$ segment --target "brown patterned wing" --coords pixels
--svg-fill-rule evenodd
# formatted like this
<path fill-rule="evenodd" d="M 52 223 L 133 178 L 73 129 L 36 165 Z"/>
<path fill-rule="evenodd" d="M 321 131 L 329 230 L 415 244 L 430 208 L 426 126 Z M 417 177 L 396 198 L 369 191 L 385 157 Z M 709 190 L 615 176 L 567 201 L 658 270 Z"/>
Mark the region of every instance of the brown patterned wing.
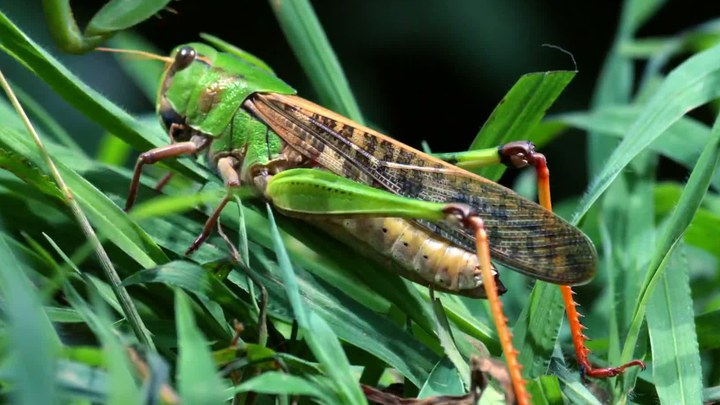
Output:
<path fill-rule="evenodd" d="M 304 155 L 336 174 L 407 197 L 436 202 L 458 202 L 468 204 L 475 208 L 484 221 L 488 232 L 492 258 L 534 278 L 561 284 L 576 285 L 589 281 L 595 273 L 596 253 L 591 241 L 582 232 L 559 217 L 505 187 L 425 154 L 300 97 L 275 94 L 255 94 L 245 102 L 245 107 L 263 121 L 288 143 Z M 467 250 L 474 251 L 474 237 L 464 230 L 447 224 L 417 221 L 422 226 Z"/>

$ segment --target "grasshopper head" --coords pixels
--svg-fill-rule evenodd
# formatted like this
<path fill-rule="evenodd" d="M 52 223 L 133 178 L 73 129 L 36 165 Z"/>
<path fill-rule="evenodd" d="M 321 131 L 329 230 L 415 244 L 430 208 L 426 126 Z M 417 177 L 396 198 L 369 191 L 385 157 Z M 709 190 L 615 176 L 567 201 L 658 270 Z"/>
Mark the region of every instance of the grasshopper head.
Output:
<path fill-rule="evenodd" d="M 174 141 L 188 141 L 193 132 L 188 115 L 197 109 L 193 107 L 193 97 L 198 97 L 194 92 L 212 66 L 218 52 L 213 48 L 204 44 L 196 43 L 177 46 L 172 53 L 167 66 L 161 77 L 157 100 L 157 112 L 162 124 L 169 133 Z"/>
<path fill-rule="evenodd" d="M 266 69 L 256 63 L 232 53 L 219 51 L 210 45 L 199 43 L 191 43 L 176 47 L 162 76 L 157 97 L 157 112 L 162 123 L 175 141 L 185 141 L 198 132 L 208 137 L 219 137 L 224 133 L 243 102 L 255 92 L 295 93 L 292 89 Z"/>
<path fill-rule="evenodd" d="M 162 75 L 160 88 L 158 92 L 157 107 L 157 112 L 162 124 L 175 141 L 188 141 L 191 135 L 191 131 L 186 127 L 186 116 L 180 113 L 176 106 L 180 100 L 171 100 L 169 92 L 171 87 L 183 85 L 183 83 L 176 83 L 175 78 L 181 72 L 188 69 L 196 60 L 198 56 L 197 52 L 193 46 L 185 45 L 175 49 L 173 53 L 174 55 Z"/>

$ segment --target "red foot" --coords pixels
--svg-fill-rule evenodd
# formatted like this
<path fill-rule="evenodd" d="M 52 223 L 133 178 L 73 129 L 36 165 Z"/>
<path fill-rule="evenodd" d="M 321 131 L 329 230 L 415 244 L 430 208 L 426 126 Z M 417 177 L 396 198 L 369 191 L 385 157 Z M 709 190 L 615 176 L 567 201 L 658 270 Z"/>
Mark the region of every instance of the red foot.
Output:
<path fill-rule="evenodd" d="M 582 374 L 588 377 L 595 378 L 608 378 L 617 376 L 624 373 L 625 369 L 630 367 L 637 366 L 644 370 L 646 369 L 645 363 L 640 360 L 634 360 L 619 367 L 603 368 L 593 368 L 587 369 L 584 367 L 582 367 Z"/>

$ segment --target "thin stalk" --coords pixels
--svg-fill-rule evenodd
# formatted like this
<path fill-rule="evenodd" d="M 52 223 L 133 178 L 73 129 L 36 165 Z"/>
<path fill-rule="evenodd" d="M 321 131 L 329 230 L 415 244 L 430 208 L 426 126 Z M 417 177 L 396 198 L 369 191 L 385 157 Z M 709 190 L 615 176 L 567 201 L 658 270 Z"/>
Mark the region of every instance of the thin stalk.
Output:
<path fill-rule="evenodd" d="M 99 260 L 113 291 L 121 306 L 124 314 L 139 342 L 154 350 L 154 344 L 147 329 L 144 324 L 126 289 L 121 284 L 121 280 L 113 266 L 108 255 L 102 246 L 96 234 L 71 191 L 64 181 L 58 170 L 44 146 L 40 138 L 2 72 L 0 70 L 0 82 L 13 106 L 18 113 L 37 146 L 54 179 L 64 196 L 66 202 L 87 239 L 93 244 Z"/>

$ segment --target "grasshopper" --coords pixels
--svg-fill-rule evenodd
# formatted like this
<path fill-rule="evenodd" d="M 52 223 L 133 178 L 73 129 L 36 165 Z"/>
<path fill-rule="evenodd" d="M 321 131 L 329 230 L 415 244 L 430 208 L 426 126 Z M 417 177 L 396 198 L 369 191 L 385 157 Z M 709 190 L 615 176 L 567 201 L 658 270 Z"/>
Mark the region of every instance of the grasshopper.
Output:
<path fill-rule="evenodd" d="M 491 273 L 490 257 L 530 277 L 562 285 L 579 362 L 588 376 L 599 377 L 615 376 L 631 365 L 643 365 L 638 360 L 617 368 L 593 369 L 589 362 L 569 285 L 585 284 L 595 275 L 596 251 L 587 235 L 551 212 L 546 160 L 529 142 L 515 142 L 484 152 L 490 162 L 516 167 L 535 166 L 539 173 L 540 205 L 524 198 L 509 189 L 442 160 L 419 151 L 302 98 L 260 62 L 219 51 L 205 44 L 193 43 L 177 47 L 170 57 L 155 57 L 167 63 L 158 91 L 157 112 L 173 143 L 140 154 L 136 164 L 125 209 L 133 208 L 143 167 L 165 159 L 204 153 L 223 181 L 229 192 L 207 221 L 202 232 L 187 250 L 187 255 L 199 248 L 217 225 L 219 214 L 239 187 L 250 186 L 286 214 L 304 218 L 394 269 L 402 276 L 441 291 L 479 298 L 493 298 L 505 291 L 496 272 Z M 385 196 L 401 196 L 410 207 L 420 207 L 415 211 L 399 213 L 382 203 Z M 504 348 L 508 360 L 513 349 Z M 424 212 L 422 205 L 435 204 Z M 515 383 L 516 392 L 524 390 Z"/>

